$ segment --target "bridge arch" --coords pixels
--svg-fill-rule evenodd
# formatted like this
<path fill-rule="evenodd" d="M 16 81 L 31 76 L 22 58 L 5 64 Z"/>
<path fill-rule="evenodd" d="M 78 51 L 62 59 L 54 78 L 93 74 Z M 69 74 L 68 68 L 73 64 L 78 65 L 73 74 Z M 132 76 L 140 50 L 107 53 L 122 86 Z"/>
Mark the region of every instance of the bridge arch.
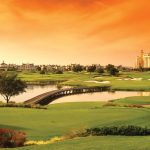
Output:
<path fill-rule="evenodd" d="M 110 86 L 102 86 L 100 87 L 79 87 L 69 88 L 58 90 L 56 90 L 45 93 L 42 94 L 28 100 L 23 103 L 28 104 L 34 104 L 47 105 L 57 99 L 61 97 L 63 97 L 69 95 L 73 95 L 85 93 L 90 93 L 99 92 L 106 91 L 110 90 Z"/>

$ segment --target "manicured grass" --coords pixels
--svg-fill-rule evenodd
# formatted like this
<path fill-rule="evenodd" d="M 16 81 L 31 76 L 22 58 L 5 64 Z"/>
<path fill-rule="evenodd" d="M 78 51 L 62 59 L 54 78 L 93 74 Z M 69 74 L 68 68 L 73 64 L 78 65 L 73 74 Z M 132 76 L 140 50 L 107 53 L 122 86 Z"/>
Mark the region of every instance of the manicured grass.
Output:
<path fill-rule="evenodd" d="M 0 108 L 0 128 L 4 127 L 16 129 L 21 130 L 26 132 L 28 136 L 28 139 L 37 140 L 46 140 L 52 137 L 57 136 L 61 136 L 75 129 L 107 126 L 135 125 L 143 127 L 148 126 L 146 127 L 150 128 L 150 119 L 149 115 L 150 113 L 150 109 L 142 108 L 133 108 L 111 107 L 103 107 L 103 103 L 95 102 L 87 103 L 72 103 L 56 104 L 48 106 L 47 110 L 24 109 L 20 108 Z M 75 144 L 79 145 L 79 150 L 90 149 L 94 150 L 99 148 L 106 149 L 115 148 L 116 144 L 114 143 L 119 141 L 117 149 L 122 150 L 130 148 L 131 150 L 136 143 L 137 147 L 136 149 L 141 146 L 141 149 L 150 146 L 146 141 L 150 140 L 150 137 L 143 137 L 146 139 L 145 141 L 142 137 L 110 137 L 90 137 L 83 139 L 71 140 L 50 145 L 40 146 L 31 146 L 19 149 L 50 149 L 48 148 L 61 150 L 70 149 L 75 149 Z M 138 143 L 142 141 L 141 145 Z M 143 142 L 144 140 L 145 146 L 144 144 L 143 146 Z"/>
<path fill-rule="evenodd" d="M 133 97 L 129 97 L 116 100 L 113 101 L 116 103 L 126 104 L 130 104 L 145 105 L 150 105 L 150 96 L 137 96 Z"/>
<path fill-rule="evenodd" d="M 150 136 L 140 137 L 132 137 L 114 136 L 106 136 L 104 137 L 92 137 L 80 138 L 57 143 L 49 145 L 45 145 L 31 146 L 19 148 L 14 149 L 14 150 L 18 149 L 17 150 L 55 150 L 149 150 L 150 144 L 149 145 L 150 137 Z M 4 148 L 3 150 L 5 150 Z"/>
<path fill-rule="evenodd" d="M 105 74 L 102 76 L 96 73 L 91 73 L 91 74 L 86 72 L 76 73 L 70 72 L 66 72 L 63 74 L 48 74 L 42 75 L 38 73 L 22 72 L 24 73 L 19 73 L 19 77 L 23 80 L 30 82 L 43 82 L 58 81 L 62 81 L 61 85 L 62 83 L 63 85 L 78 86 L 111 86 L 112 88 L 112 90 L 121 90 L 140 91 L 149 91 L 150 89 L 150 80 L 147 79 L 150 79 L 150 72 L 120 72 L 119 76 L 115 77 L 107 76 L 109 75 Z M 108 81 L 111 83 L 103 83 L 85 82 L 86 81 L 92 81 Z M 142 78 L 142 80 L 137 80 L 139 81 L 133 80 L 124 80 L 127 78 Z M 96 77 L 100 77 L 101 78 L 96 78 Z"/>
<path fill-rule="evenodd" d="M 121 74 L 125 76 L 125 77 L 138 78 L 142 78 L 146 80 L 146 79 L 150 79 L 150 71 L 146 71 L 148 72 L 125 72 Z"/>
<path fill-rule="evenodd" d="M 150 81 L 143 80 L 141 81 L 119 81 L 115 80 L 111 82 L 112 88 L 114 90 L 120 90 L 135 91 L 150 91 Z"/>
<path fill-rule="evenodd" d="M 44 74 L 34 73 L 26 72 L 22 72 L 18 74 L 19 78 L 20 78 L 26 81 L 59 81 L 70 80 L 74 79 L 79 80 L 86 80 L 93 77 L 93 75 L 96 75 L 94 74 L 89 74 L 88 72 L 88 74 L 85 72 L 78 73 L 70 72 L 64 72 L 64 74 L 54 74 L 50 73 L 46 74 L 42 75 Z"/>

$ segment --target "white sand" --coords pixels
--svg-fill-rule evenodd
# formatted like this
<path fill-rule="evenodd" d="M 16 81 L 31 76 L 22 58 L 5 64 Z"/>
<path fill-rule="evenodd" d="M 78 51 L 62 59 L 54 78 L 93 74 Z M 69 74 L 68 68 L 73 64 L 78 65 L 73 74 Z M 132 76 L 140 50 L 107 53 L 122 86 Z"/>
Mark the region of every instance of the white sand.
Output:
<path fill-rule="evenodd" d="M 121 80 L 130 81 L 128 80 L 135 81 L 140 81 L 144 78 L 132 78 L 134 79 L 130 78 L 126 78 L 122 79 L 118 79 L 116 80 Z M 149 78 L 149 80 L 150 80 L 150 79 Z"/>
<path fill-rule="evenodd" d="M 132 79 L 131 80 L 139 81 L 143 79 L 144 78 L 134 78 Z"/>
<path fill-rule="evenodd" d="M 95 77 L 95 79 L 101 79 L 103 77 Z"/>
<path fill-rule="evenodd" d="M 100 83 L 107 84 L 111 82 L 109 81 L 100 81 L 102 82 L 98 81 L 86 81 L 84 82 L 95 83 Z"/>

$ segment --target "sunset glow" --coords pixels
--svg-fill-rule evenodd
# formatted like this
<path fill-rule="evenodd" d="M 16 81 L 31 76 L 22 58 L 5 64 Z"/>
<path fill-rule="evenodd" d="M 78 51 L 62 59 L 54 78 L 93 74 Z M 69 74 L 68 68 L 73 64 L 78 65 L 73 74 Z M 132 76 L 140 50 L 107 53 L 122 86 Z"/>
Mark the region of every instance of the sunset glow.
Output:
<path fill-rule="evenodd" d="M 127 65 L 133 66 L 135 58 L 142 49 L 150 53 L 150 1 L 148 0 L 70 0 L 0 0 L 0 61 L 4 60 L 9 63 L 21 63 L 50 64 L 69 64 L 73 63 L 90 64 L 94 64 L 96 63 L 104 65 L 109 63 Z"/>

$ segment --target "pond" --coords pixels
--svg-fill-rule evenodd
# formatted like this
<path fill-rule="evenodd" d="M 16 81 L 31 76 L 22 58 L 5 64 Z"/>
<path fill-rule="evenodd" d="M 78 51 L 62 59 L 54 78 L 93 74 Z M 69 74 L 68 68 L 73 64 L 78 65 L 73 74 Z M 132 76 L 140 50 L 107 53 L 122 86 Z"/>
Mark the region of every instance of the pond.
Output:
<path fill-rule="evenodd" d="M 150 92 L 146 92 L 124 91 L 108 92 L 104 91 L 106 92 L 90 93 L 75 95 L 73 95 L 62 97 L 58 99 L 51 103 L 53 103 L 53 104 L 57 103 L 72 102 L 88 102 L 103 101 L 107 101 L 115 99 L 128 97 L 133 96 L 150 96 Z M 57 86 L 55 85 L 47 85 L 43 86 L 37 85 L 29 85 L 25 93 L 19 95 L 11 98 L 11 101 L 19 102 L 23 102 L 27 100 L 43 93 L 48 92 L 53 90 L 57 90 Z M 4 101 L 2 96 L 0 96 L 0 101 Z M 63 88 L 68 88 L 68 86 L 64 86 Z"/>
<path fill-rule="evenodd" d="M 106 92 L 90 93 L 86 94 L 74 95 L 64 97 L 57 99 L 50 104 L 54 104 L 58 103 L 73 102 L 91 102 L 104 101 L 108 101 L 110 100 L 122 98 L 134 96 L 150 96 L 150 92 L 137 92 L 133 91 L 135 92 L 129 91 L 120 91 L 112 92 L 104 91 Z"/>
<path fill-rule="evenodd" d="M 42 85 L 44 86 L 38 85 L 28 85 L 28 88 L 25 90 L 27 91 L 17 96 L 12 97 L 11 100 L 12 101 L 19 102 L 23 102 L 27 100 L 43 93 L 54 90 L 57 90 L 57 86 L 55 85 Z M 2 96 L 0 94 L 0 101 L 4 101 Z"/>

